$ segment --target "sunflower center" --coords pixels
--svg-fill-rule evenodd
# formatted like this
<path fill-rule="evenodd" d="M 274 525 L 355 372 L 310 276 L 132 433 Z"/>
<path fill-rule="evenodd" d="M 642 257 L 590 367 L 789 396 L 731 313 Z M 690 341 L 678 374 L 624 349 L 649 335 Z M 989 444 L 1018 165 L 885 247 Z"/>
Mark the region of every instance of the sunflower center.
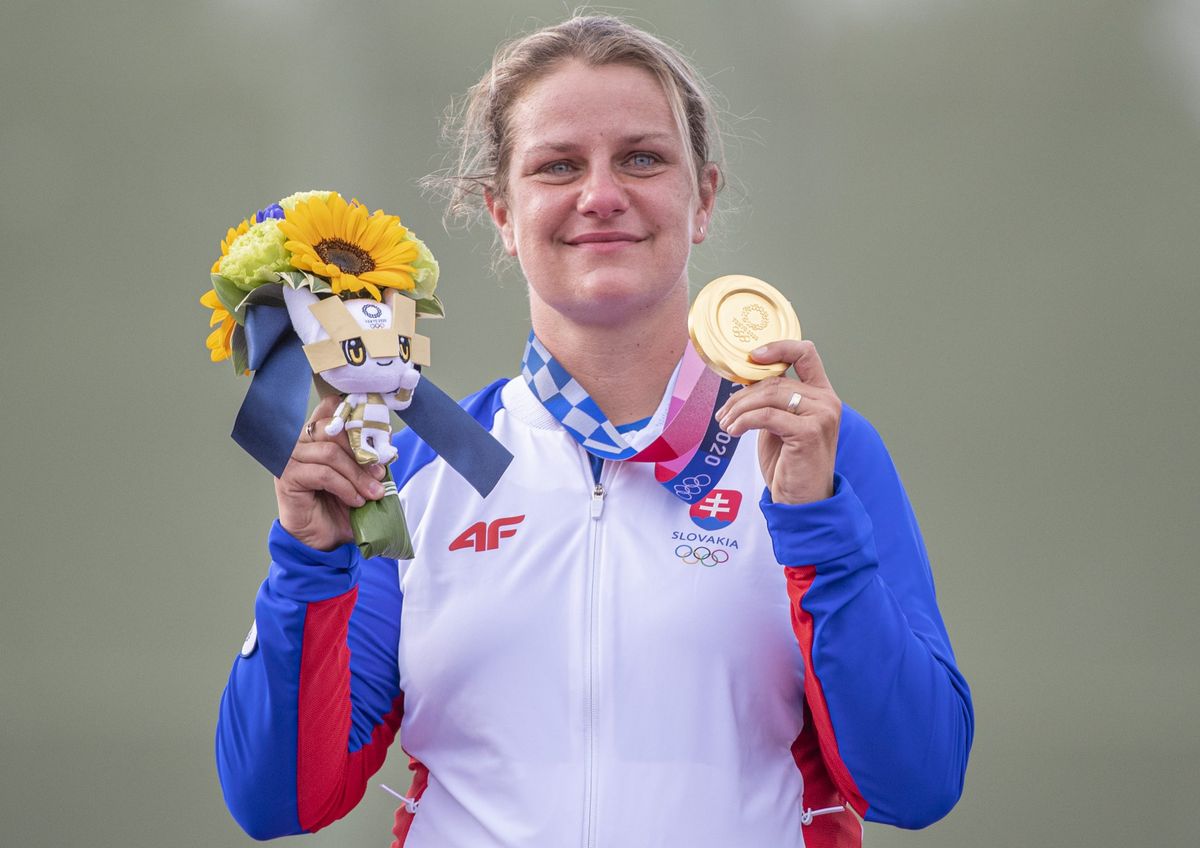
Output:
<path fill-rule="evenodd" d="M 345 274 L 359 275 L 375 269 L 375 262 L 369 253 L 358 246 L 340 239 L 326 239 L 315 245 L 315 250 L 324 263 L 336 266 Z"/>

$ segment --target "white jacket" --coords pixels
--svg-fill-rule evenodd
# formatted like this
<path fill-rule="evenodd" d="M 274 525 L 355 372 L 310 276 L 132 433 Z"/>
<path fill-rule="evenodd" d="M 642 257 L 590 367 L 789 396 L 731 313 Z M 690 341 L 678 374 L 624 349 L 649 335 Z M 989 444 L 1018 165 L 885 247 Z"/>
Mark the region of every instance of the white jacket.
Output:
<path fill-rule="evenodd" d="M 393 467 L 418 554 L 411 561 L 361 560 L 352 545 L 328 554 L 305 548 L 276 526 L 271 539 L 273 565 L 257 604 L 258 647 L 237 661 L 223 703 L 217 756 L 228 803 L 255 836 L 315 830 L 354 806 L 397 729 L 414 764 L 413 805 L 397 810 L 396 844 L 411 848 L 686 846 L 690 848 L 780 848 L 858 844 L 862 826 L 846 804 L 867 817 L 915 827 L 943 815 L 959 796 L 972 724 L 969 692 L 953 664 L 915 521 L 877 434 L 852 409 L 844 411 L 835 497 L 803 507 L 763 504 L 754 433 L 744 438 L 717 489 L 695 508 L 672 496 L 655 480 L 653 464 L 606 462 L 597 484 L 587 456 L 519 379 L 486 389 L 465 405 L 516 457 L 486 500 L 406 431 L 396 438 L 401 458 Z"/>

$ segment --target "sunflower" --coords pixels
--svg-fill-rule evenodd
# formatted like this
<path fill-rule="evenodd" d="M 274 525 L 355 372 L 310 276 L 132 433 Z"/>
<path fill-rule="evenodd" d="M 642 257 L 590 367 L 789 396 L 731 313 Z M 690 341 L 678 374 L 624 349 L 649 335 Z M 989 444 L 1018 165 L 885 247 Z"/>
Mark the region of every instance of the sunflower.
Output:
<path fill-rule="evenodd" d="M 231 337 L 237 322 L 220 301 L 214 290 L 209 290 L 200 300 L 201 305 L 211 309 L 210 327 L 219 325 L 207 338 L 206 345 L 210 352 L 210 357 L 213 362 L 219 362 L 229 358 L 232 354 Z"/>
<path fill-rule="evenodd" d="M 286 218 L 279 222 L 279 228 L 287 236 L 286 249 L 292 253 L 291 261 L 296 268 L 327 278 L 334 293 L 367 291 L 375 300 L 382 300 L 379 286 L 409 291 L 415 288 L 413 261 L 419 257 L 419 251 L 398 218 L 379 210 L 368 216 L 367 209 L 356 201 L 348 203 L 338 194 L 333 193 L 324 198 L 313 197 L 285 210 Z"/>
<path fill-rule="evenodd" d="M 230 228 L 227 232 L 225 239 L 221 243 L 221 255 L 214 263 L 211 269 L 211 273 L 217 273 L 222 259 L 228 254 L 229 248 L 238 237 L 246 232 L 250 227 L 252 222 L 248 219 L 244 219 L 236 228 Z"/>

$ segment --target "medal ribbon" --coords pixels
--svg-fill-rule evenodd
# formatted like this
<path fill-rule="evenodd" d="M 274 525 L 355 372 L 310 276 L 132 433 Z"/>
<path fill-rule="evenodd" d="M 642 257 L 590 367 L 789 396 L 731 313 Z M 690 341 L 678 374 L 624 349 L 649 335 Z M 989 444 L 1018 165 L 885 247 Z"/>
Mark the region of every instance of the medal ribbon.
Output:
<path fill-rule="evenodd" d="M 586 451 L 603 459 L 655 463 L 655 477 L 673 496 L 692 504 L 702 499 L 719 483 L 739 441 L 720 429 L 713 414 L 739 386 L 711 372 L 689 343 L 675 375 L 665 412 L 660 408 L 647 429 L 652 435 L 657 421 L 662 430 L 647 444 L 640 433 L 632 444 L 620 433 L 590 396 L 531 332 L 523 357 L 522 374 L 532 393 Z"/>

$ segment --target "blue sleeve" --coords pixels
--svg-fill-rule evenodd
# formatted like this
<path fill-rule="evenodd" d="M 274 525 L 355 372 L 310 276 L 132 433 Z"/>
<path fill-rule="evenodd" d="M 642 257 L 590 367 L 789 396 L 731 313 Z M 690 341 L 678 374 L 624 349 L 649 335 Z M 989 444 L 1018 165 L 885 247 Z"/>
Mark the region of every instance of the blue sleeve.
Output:
<path fill-rule="evenodd" d="M 924 827 L 945 815 L 960 798 L 973 731 L 973 710 L 969 688 L 959 670 L 937 605 L 931 570 L 917 523 L 892 461 L 875 429 L 855 411 L 844 407 L 832 498 L 804 505 L 775 505 L 765 492 L 762 503 L 778 562 L 787 567 L 795 628 L 806 658 L 805 692 L 816 721 L 822 755 L 841 792 L 865 819 L 911 828 Z"/>
<path fill-rule="evenodd" d="M 368 777 L 380 766 L 399 725 L 402 707 L 397 660 L 401 598 L 396 561 L 379 558 L 364 561 L 353 544 L 328 552 L 313 550 L 294 539 L 275 522 L 268 539 L 272 562 L 255 604 L 257 642 L 236 659 L 221 701 L 216 740 L 217 767 L 227 807 L 247 833 L 257 839 L 314 831 L 348 812 L 361 798 Z"/>
<path fill-rule="evenodd" d="M 272 563 L 255 605 L 257 646 L 236 660 L 221 702 L 216 741 L 217 767 L 228 808 L 247 833 L 259 839 L 314 831 L 347 813 L 361 799 L 368 777 L 377 771 L 399 727 L 403 712 L 403 694 L 399 687 L 398 654 L 402 602 L 397 561 L 381 558 L 364 560 L 351 543 L 330 552 L 316 551 L 294 539 L 276 521 L 268 537 Z M 415 474 L 437 458 L 433 451 L 408 428 L 392 437 L 400 455 L 391 468 L 397 487 L 403 489 Z M 506 380 L 497 381 L 464 400 L 461 405 L 488 430 L 501 405 L 500 392 Z"/>

